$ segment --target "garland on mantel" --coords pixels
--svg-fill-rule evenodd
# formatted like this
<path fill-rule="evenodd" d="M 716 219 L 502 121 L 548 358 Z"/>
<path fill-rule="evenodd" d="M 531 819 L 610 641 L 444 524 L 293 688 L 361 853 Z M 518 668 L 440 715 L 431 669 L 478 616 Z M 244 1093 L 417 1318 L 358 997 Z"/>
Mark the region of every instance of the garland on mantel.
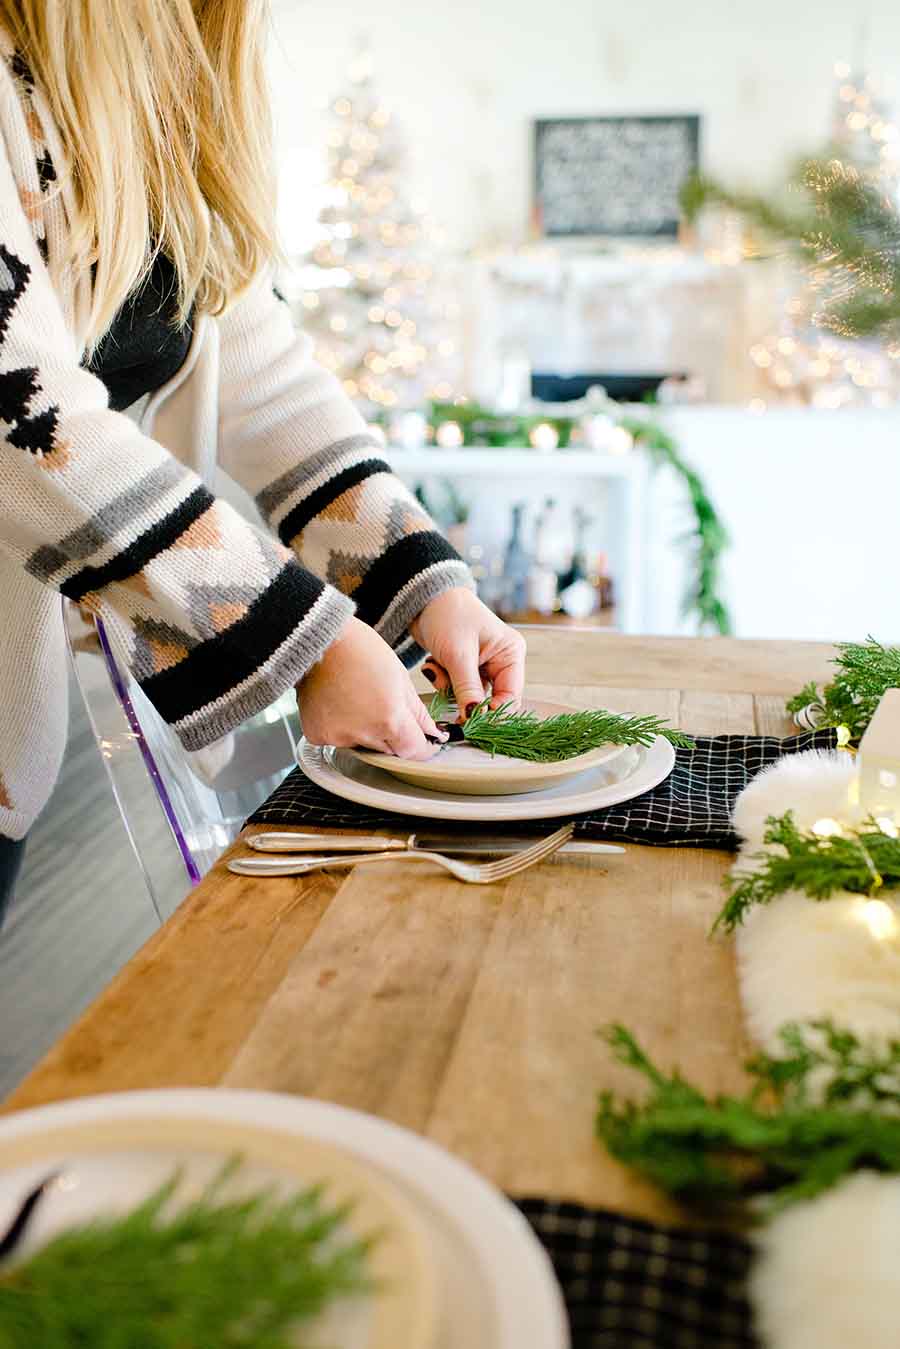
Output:
<path fill-rule="evenodd" d="M 635 445 L 646 452 L 655 466 L 668 468 L 681 479 L 687 494 L 694 521 L 693 527 L 679 540 L 689 550 L 692 572 L 683 600 L 683 615 L 696 617 L 700 630 L 726 635 L 732 631 L 732 618 L 721 593 L 721 560 L 729 542 L 727 532 L 699 474 L 683 459 L 674 438 L 657 422 L 648 417 L 618 417 L 618 425 L 629 433 Z M 458 403 L 433 403 L 430 420 L 436 430 L 444 423 L 455 422 L 460 426 L 464 446 L 485 446 L 501 448 L 527 444 L 529 435 L 537 425 L 546 423 L 554 427 L 559 437 L 559 450 L 569 449 L 578 418 L 554 414 L 551 404 L 539 412 L 519 415 L 495 413 L 474 402 Z"/>

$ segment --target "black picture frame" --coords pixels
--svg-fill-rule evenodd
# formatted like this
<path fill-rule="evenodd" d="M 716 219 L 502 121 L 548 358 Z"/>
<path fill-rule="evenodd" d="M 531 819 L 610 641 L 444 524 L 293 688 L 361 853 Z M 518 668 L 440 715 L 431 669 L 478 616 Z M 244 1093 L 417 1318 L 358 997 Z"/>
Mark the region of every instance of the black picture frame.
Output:
<path fill-rule="evenodd" d="M 535 120 L 533 149 L 535 213 L 540 232 L 547 237 L 620 237 L 677 238 L 680 221 L 677 192 L 687 175 L 700 167 L 701 119 L 699 114 L 627 115 L 548 118 Z"/>

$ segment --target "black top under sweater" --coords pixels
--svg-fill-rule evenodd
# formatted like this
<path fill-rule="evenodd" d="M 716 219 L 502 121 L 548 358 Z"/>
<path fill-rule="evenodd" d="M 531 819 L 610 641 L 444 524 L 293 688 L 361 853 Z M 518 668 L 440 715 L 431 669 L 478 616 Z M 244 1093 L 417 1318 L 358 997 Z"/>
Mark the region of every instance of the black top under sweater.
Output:
<path fill-rule="evenodd" d="M 186 359 L 193 335 L 193 314 L 182 327 L 175 322 L 177 307 L 177 279 L 174 265 L 166 256 L 158 254 L 146 282 L 129 296 L 116 315 L 86 367 L 106 385 L 112 410 L 122 411 L 147 394 L 155 392 L 177 373 Z"/>

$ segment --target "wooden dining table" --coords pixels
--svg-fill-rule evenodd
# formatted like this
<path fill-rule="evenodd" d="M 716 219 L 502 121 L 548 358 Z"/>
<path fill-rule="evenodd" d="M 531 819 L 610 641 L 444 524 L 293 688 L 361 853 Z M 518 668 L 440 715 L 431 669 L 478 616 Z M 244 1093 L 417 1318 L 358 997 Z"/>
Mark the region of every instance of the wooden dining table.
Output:
<path fill-rule="evenodd" d="M 137 953 L 5 1103 L 5 1112 L 98 1093 L 181 1086 L 219 1086 L 264 1089 L 332 1101 L 391 1120 L 427 1136 L 467 1161 L 507 1193 L 565 1199 L 664 1221 L 684 1217 L 667 1200 L 611 1159 L 593 1135 L 598 1091 L 640 1092 L 632 1072 L 613 1061 L 598 1029 L 617 1021 L 629 1027 L 659 1064 L 676 1066 L 707 1091 L 738 1089 L 746 1053 L 731 940 L 709 936 L 730 855 L 698 849 L 629 846 L 621 856 L 562 855 L 495 886 L 466 886 L 445 873 L 397 863 L 346 873 L 260 879 L 230 874 L 225 861 L 247 849 L 239 839 L 157 934 Z M 658 714 L 688 732 L 792 734 L 783 701 L 805 683 L 829 678 L 832 647 L 811 643 L 635 637 L 591 630 L 527 629 L 530 694 L 578 706 Z"/>

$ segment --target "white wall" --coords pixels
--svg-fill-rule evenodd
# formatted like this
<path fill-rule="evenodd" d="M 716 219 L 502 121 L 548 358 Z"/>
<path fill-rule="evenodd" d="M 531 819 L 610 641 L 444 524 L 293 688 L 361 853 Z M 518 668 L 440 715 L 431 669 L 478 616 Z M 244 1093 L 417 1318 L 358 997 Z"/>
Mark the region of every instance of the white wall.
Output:
<path fill-rule="evenodd" d="M 820 143 L 829 126 L 834 61 L 855 58 L 861 21 L 868 20 L 867 65 L 890 82 L 900 71 L 900 6 L 893 0 L 752 0 L 630 0 L 625 5 L 604 0 L 464 0 L 382 0 L 370 8 L 350 0 L 273 0 L 276 30 L 271 66 L 283 170 L 304 199 L 323 138 L 322 107 L 341 85 L 353 41 L 362 32 L 370 37 L 381 89 L 408 130 L 417 166 L 417 181 L 433 213 L 446 224 L 455 246 L 521 240 L 527 228 L 530 199 L 530 119 L 541 115 L 698 111 L 704 115 L 704 163 L 715 173 L 773 182 L 796 153 Z"/>
<path fill-rule="evenodd" d="M 900 514 L 900 414 L 896 411 L 771 409 L 759 417 L 738 408 L 710 407 L 668 409 L 664 417 L 685 458 L 699 471 L 733 541 L 723 563 L 723 590 L 732 608 L 737 636 L 817 640 L 864 640 L 869 633 L 891 643 L 900 638 L 900 568 L 897 545 Z M 678 608 L 684 580 L 683 555 L 672 542 L 690 523 L 681 492 L 667 475 L 660 474 L 651 495 L 647 524 L 645 628 L 653 633 L 679 631 Z"/>

